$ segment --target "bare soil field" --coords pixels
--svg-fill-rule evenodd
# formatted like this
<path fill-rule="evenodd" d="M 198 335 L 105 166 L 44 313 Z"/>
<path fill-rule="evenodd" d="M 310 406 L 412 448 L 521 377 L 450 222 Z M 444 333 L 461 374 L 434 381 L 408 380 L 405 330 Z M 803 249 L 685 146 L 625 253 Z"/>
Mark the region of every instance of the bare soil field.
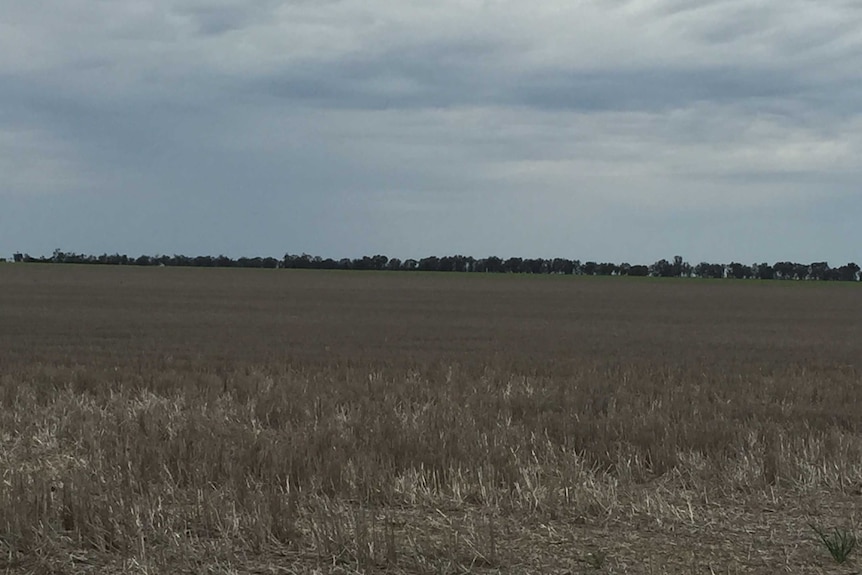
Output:
<path fill-rule="evenodd" d="M 862 287 L 857 284 L 423 273 L 118 267 L 0 264 L 0 570 L 16 573 L 855 573 L 862 562 L 853 554 L 839 565 L 814 531 L 833 539 L 859 529 L 862 504 Z"/>

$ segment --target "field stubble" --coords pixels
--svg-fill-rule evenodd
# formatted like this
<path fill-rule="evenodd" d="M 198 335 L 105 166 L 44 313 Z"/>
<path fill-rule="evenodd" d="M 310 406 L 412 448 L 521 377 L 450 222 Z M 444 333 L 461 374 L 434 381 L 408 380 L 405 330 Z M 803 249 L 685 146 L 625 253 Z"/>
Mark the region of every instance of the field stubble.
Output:
<path fill-rule="evenodd" d="M 809 526 L 856 528 L 862 503 L 861 296 L 857 286 L 690 280 L 306 272 L 270 270 L 136 269 L 5 264 L 0 272 L 0 566 L 10 573 L 153 572 L 271 573 L 330 572 L 461 573 L 710 573 L 847 572 L 848 566 L 834 567 Z"/>

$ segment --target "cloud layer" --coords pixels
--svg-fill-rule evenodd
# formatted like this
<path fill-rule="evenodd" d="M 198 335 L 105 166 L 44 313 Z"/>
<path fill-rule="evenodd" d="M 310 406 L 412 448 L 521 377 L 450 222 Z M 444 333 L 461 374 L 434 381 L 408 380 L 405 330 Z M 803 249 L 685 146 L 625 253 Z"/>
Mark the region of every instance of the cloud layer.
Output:
<path fill-rule="evenodd" d="M 620 0 L 530 3 L 488 0 L 425 3 L 381 0 L 219 1 L 164 0 L 123 3 L 70 0 L 48 10 L 23 0 L 9 0 L 0 27 L 0 189 L 0 250 L 51 250 L 265 254 L 304 251 L 339 257 L 378 252 L 404 257 L 451 253 L 551 256 L 647 261 L 679 252 L 692 259 L 856 259 L 862 150 L 862 75 L 862 5 L 850 1 Z"/>

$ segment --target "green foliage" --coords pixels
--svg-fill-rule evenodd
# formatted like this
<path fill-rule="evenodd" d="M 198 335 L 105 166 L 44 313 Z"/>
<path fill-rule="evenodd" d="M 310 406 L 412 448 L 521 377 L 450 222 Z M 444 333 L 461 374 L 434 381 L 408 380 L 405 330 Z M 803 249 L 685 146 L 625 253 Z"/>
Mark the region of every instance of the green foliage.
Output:
<path fill-rule="evenodd" d="M 835 528 L 830 533 L 813 524 L 809 524 L 815 532 L 823 545 L 830 553 L 836 563 L 843 564 L 855 548 L 857 541 L 856 535 L 852 530 Z"/>

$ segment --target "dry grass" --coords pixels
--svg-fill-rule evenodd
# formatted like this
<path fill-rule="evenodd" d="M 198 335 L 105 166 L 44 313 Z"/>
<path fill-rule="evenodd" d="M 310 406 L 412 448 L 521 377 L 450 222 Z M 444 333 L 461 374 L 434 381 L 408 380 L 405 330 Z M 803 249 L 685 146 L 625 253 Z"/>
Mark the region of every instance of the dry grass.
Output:
<path fill-rule="evenodd" d="M 851 572 L 858 558 L 836 567 L 809 526 L 857 528 L 862 501 L 862 325 L 859 286 L 687 280 L 306 272 L 270 270 L 137 269 L 4 264 L 0 272 L 0 567 L 9 573 L 733 573 Z"/>

